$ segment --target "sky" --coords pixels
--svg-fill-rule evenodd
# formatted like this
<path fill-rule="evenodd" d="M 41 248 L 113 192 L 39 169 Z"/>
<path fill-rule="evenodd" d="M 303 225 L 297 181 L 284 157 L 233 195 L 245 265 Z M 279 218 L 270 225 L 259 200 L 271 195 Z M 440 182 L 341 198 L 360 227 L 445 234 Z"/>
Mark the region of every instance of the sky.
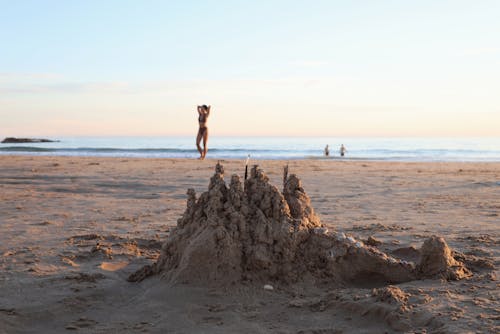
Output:
<path fill-rule="evenodd" d="M 251 1 L 227 0 L 207 1 L 47 0 L 0 1 L 0 136 L 152 136 L 195 135 L 198 128 L 196 106 L 200 104 L 213 105 L 209 123 L 210 135 L 234 136 L 500 136 L 500 0 L 446 0 L 393 1 L 387 0 L 327 1 L 262 0 Z"/>

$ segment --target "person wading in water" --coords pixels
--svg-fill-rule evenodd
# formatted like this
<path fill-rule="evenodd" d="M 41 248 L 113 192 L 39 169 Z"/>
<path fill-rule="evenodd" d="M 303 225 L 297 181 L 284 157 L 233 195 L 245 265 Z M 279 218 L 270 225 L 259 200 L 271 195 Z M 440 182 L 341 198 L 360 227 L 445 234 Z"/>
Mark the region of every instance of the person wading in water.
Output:
<path fill-rule="evenodd" d="M 196 141 L 196 145 L 200 155 L 199 159 L 203 160 L 205 157 L 207 152 L 208 130 L 207 125 L 206 127 L 207 122 L 210 112 L 211 106 L 204 105 L 196 107 L 199 115 L 198 120 L 199 124 L 199 128 Z M 203 149 L 201 148 L 200 143 L 203 138 Z"/>

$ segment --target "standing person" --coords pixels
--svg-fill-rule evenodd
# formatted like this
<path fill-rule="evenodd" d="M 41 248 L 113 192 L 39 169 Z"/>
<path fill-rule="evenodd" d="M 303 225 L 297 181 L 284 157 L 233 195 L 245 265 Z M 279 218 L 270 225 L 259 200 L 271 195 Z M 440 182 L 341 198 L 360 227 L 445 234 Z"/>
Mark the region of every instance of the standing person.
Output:
<path fill-rule="evenodd" d="M 344 157 L 344 156 L 347 151 L 347 150 L 343 144 L 342 143 L 339 152 L 340 150 L 340 156 L 343 157 Z"/>
<path fill-rule="evenodd" d="M 208 130 L 206 125 L 210 112 L 211 106 L 204 105 L 196 107 L 199 115 L 198 120 L 199 124 L 199 128 L 196 141 L 196 145 L 200 155 L 199 159 L 202 160 L 205 158 L 207 152 Z M 203 149 L 201 148 L 200 143 L 203 138 Z"/>
<path fill-rule="evenodd" d="M 330 152 L 329 151 L 329 145 L 327 144 L 324 150 L 324 155 L 328 157 Z"/>

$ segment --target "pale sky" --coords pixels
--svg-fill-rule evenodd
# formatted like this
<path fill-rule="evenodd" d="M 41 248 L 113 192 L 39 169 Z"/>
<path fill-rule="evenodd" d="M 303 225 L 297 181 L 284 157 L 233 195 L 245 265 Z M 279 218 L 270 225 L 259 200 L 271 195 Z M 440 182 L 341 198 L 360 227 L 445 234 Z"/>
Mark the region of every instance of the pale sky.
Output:
<path fill-rule="evenodd" d="M 211 104 L 213 109 L 209 122 L 210 135 L 347 136 L 500 136 L 500 0 L 447 0 L 392 1 L 386 0 L 330 1 L 147 1 L 104 0 L 58 1 L 0 0 L 0 136 L 145 135 L 195 135 L 197 130 L 196 104 Z"/>

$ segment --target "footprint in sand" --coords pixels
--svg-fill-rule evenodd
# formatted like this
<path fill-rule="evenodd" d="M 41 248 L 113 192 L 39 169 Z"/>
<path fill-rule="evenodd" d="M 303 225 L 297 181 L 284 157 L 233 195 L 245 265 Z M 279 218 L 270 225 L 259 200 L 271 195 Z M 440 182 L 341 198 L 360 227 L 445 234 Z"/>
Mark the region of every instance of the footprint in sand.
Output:
<path fill-rule="evenodd" d="M 0 308 L 0 313 L 3 313 L 7 315 L 17 315 L 17 313 L 15 309 L 13 308 Z"/>
<path fill-rule="evenodd" d="M 82 328 L 87 328 L 95 326 L 98 322 L 97 322 L 94 320 L 83 317 L 82 317 L 77 320 L 73 322 L 68 324 L 65 328 L 68 330 L 78 330 Z"/>
<path fill-rule="evenodd" d="M 106 278 L 103 274 L 99 273 L 88 274 L 84 273 L 78 273 L 74 275 L 68 275 L 64 277 L 64 279 L 77 281 L 79 283 L 93 283 L 97 282 L 97 280 Z"/>
<path fill-rule="evenodd" d="M 213 316 L 207 316 L 202 318 L 202 323 L 207 324 L 213 324 L 219 326 L 223 325 L 224 323 L 222 318 L 221 317 Z"/>

